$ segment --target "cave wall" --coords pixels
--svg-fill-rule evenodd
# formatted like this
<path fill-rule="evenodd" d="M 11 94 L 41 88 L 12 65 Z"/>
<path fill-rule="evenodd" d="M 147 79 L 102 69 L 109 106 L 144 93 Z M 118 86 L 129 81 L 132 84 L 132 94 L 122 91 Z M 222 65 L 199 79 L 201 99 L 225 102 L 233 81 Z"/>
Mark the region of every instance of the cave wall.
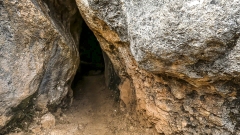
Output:
<path fill-rule="evenodd" d="M 194 0 L 186 1 L 162 1 L 140 0 L 136 1 L 122 0 L 110 0 L 106 1 L 92 0 L 76 0 L 80 11 L 83 17 L 98 39 L 102 48 L 109 57 L 117 74 L 122 79 L 119 86 L 121 102 L 121 105 L 127 108 L 131 112 L 135 112 L 137 120 L 146 127 L 155 127 L 159 133 L 168 134 L 240 134 L 239 123 L 239 64 L 238 55 L 240 42 L 239 38 L 240 30 L 239 20 L 240 16 L 240 5 L 239 1 L 231 0 L 206 0 L 198 1 Z"/>
<path fill-rule="evenodd" d="M 56 9 L 51 9 L 51 2 L 47 3 L 40 0 L 20 0 L 16 1 L 8 0 L 0 0 L 0 134 L 4 134 L 6 128 L 11 128 L 10 124 L 20 124 L 13 120 L 27 116 L 29 108 L 34 109 L 41 110 L 44 112 L 48 111 L 48 106 L 61 104 L 67 95 L 71 96 L 71 82 L 78 67 L 79 59 L 77 48 L 80 30 L 78 25 L 81 21 L 81 17 L 76 6 L 75 1 L 67 1 L 70 7 L 67 8 L 68 5 L 64 3 L 60 4 L 56 0 L 54 4 L 58 4 L 62 5 L 54 7 L 65 10 L 60 13 L 55 12 Z M 57 17 L 56 15 L 61 15 L 61 17 Z M 62 21 L 58 19 L 62 17 Z M 9 125 L 5 126 L 8 122 Z"/>
<path fill-rule="evenodd" d="M 177 0 L 167 1 L 137 0 L 138 1 L 122 0 L 76 0 L 77 5 L 73 0 L 64 1 L 58 0 L 20 0 L 16 1 L 0 0 L 0 64 L 0 127 L 1 133 L 6 124 L 18 117 L 24 117 L 24 109 L 35 108 L 44 112 L 57 105 L 71 102 L 72 97 L 71 84 L 79 63 L 78 46 L 82 20 L 78 12 L 77 7 L 86 23 L 94 33 L 100 43 L 101 47 L 108 57 L 107 64 L 108 73 L 106 72 L 107 86 L 120 90 L 121 105 L 133 114 L 132 117 L 146 127 L 155 127 L 159 133 L 168 134 L 240 134 L 239 83 L 239 72 L 240 18 L 240 2 L 236 0 L 198 0 L 182 1 Z M 118 86 L 109 85 L 117 79 Z"/>

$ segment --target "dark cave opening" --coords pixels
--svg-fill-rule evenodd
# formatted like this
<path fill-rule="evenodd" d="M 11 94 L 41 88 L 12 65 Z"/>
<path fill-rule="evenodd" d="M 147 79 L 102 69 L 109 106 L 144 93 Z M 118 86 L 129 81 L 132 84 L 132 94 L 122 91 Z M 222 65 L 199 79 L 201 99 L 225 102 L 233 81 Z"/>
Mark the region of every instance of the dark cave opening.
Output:
<path fill-rule="evenodd" d="M 104 73 L 105 66 L 104 62 L 103 53 L 99 43 L 97 39 L 93 33 L 84 21 L 83 20 L 82 27 L 82 31 L 80 35 L 79 46 L 80 63 L 74 79 L 72 85 L 73 90 L 74 88 L 81 79 L 83 79 L 83 76 L 86 76 L 99 75 Z"/>
<path fill-rule="evenodd" d="M 80 38 L 79 52 L 80 54 L 80 71 L 80 75 L 89 75 L 94 73 L 90 71 L 99 71 L 103 72 L 104 70 L 104 60 L 101 47 L 97 39 L 93 33 L 89 28 L 85 22 L 83 22 L 82 26 L 82 30 Z"/>
<path fill-rule="evenodd" d="M 80 36 L 79 45 L 80 64 L 73 81 L 72 83 L 73 95 L 75 98 L 78 97 L 79 90 L 81 86 L 78 85 L 85 81 L 84 78 L 86 79 L 86 77 L 91 76 L 102 76 L 102 81 L 104 81 L 105 87 L 113 92 L 114 98 L 119 101 L 120 92 L 118 88 L 119 83 L 120 84 L 121 80 L 114 69 L 113 65 L 107 54 L 103 51 L 102 50 L 98 41 L 94 34 L 84 21 L 83 22 L 81 27 L 82 29 Z M 94 86 L 95 84 L 94 83 L 92 82 Z"/>

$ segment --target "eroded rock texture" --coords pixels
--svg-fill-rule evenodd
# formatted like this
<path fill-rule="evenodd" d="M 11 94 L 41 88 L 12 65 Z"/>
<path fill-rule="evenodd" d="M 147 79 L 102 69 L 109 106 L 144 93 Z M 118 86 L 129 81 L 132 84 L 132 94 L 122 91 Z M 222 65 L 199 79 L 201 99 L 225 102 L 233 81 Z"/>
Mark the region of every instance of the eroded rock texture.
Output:
<path fill-rule="evenodd" d="M 98 38 L 102 48 L 107 54 L 111 60 L 117 73 L 121 79 L 120 90 L 120 97 L 122 100 L 122 105 L 133 111 L 137 112 L 139 121 L 145 126 L 151 127 L 154 126 L 159 133 L 170 134 L 212 134 L 216 135 L 223 134 L 240 134 L 240 110 L 239 105 L 240 101 L 239 80 L 240 70 L 239 63 L 240 41 L 239 37 L 240 33 L 240 1 L 236 0 L 190 0 L 188 1 L 178 0 L 92 0 L 76 0 L 83 17 Z"/>
<path fill-rule="evenodd" d="M 51 1 L 46 2 L 39 0 L 0 0 L 0 134 L 6 131 L 2 129 L 8 122 L 13 124 L 15 120 L 32 114 L 25 112 L 34 106 L 35 106 L 39 109 L 47 109 L 47 105 L 59 104 L 63 99 L 71 90 L 70 85 L 78 65 L 79 59 L 77 48 L 79 37 L 81 18 L 75 3 L 75 1 L 69 0 L 67 5 L 58 1 L 54 1 L 55 7 L 58 8 L 57 5 L 61 5 L 62 12 L 51 7 Z M 13 120 L 12 123 L 8 121 Z M 60 12 L 55 12 L 57 10 Z"/>

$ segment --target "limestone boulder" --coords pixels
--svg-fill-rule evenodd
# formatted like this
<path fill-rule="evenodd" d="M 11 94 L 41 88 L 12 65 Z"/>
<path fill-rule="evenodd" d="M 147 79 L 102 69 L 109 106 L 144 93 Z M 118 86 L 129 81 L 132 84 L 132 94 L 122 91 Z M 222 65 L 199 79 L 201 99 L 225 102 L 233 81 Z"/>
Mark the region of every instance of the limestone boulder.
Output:
<path fill-rule="evenodd" d="M 46 2 L 39 0 L 0 0 L 0 134 L 4 133 L 6 129 L 10 127 L 13 123 L 18 124 L 15 120 L 28 116 L 29 118 L 32 114 L 28 112 L 37 108 L 43 110 L 52 105 L 60 104 L 67 94 L 72 92 L 71 91 L 70 85 L 76 70 L 77 70 L 79 59 L 77 48 L 79 37 L 75 35 L 80 33 L 81 18 L 77 8 L 73 6 L 69 9 L 67 5 L 62 4 L 61 9 L 69 12 L 56 12 L 57 9 L 51 8 L 51 1 Z M 57 1 L 53 4 L 61 4 L 61 2 Z M 72 23 L 76 21 L 79 26 Z M 67 2 L 71 5 L 71 0 Z M 10 125 L 5 126 L 8 122 Z M 79 18 L 76 20 L 73 18 Z M 3 129 L 4 126 L 7 127 Z"/>
<path fill-rule="evenodd" d="M 157 1 L 149 0 L 76 0 L 81 13 L 84 19 L 97 37 L 103 50 L 109 56 L 114 68 L 121 80 L 119 87 L 120 92 L 122 100 L 122 104 L 131 110 L 135 110 L 138 119 L 141 124 L 150 127 L 155 127 L 159 133 L 170 134 L 235 134 L 239 133 L 240 114 L 239 109 L 239 78 L 239 69 L 240 21 L 240 2 L 237 0 L 191 0 L 187 1 L 179 0 L 161 0 Z"/>

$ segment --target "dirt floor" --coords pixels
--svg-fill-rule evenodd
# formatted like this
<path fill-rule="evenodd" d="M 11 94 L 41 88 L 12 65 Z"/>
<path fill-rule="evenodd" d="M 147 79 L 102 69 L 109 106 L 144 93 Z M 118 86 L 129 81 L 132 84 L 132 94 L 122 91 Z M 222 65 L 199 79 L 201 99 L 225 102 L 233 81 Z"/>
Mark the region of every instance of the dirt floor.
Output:
<path fill-rule="evenodd" d="M 120 110 L 119 103 L 114 97 L 113 92 L 106 88 L 104 81 L 104 77 L 101 73 L 101 75 L 89 76 L 85 76 L 81 81 L 80 79 L 75 89 L 74 98 L 72 106 L 68 109 L 64 110 L 59 110 L 54 114 L 56 120 L 55 124 L 52 128 L 46 129 L 42 128 L 37 128 L 37 126 L 31 128 L 34 133 L 27 133 L 21 132 L 17 134 L 20 135 L 36 134 L 43 135 L 155 135 L 156 133 L 153 129 L 140 127 L 139 123 L 134 121 L 127 118 L 128 115 Z"/>

